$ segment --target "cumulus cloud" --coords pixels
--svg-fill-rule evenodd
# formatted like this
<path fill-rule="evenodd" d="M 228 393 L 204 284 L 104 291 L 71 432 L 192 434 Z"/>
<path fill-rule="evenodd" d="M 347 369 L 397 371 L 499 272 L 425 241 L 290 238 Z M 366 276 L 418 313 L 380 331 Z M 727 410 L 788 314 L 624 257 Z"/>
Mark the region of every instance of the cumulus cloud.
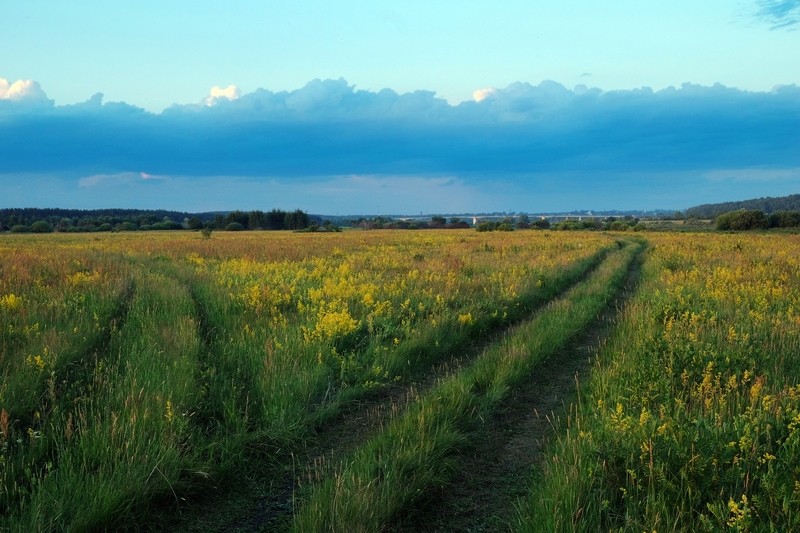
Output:
<path fill-rule="evenodd" d="M 275 93 L 263 89 L 230 101 L 224 106 L 177 106 L 157 115 L 121 104 L 66 106 L 48 110 L 34 121 L 27 116 L 4 122 L 0 129 L 13 128 L 14 135 L 4 135 L 5 142 L 17 148 L 0 153 L 0 164 L 21 170 L 52 170 L 59 165 L 101 168 L 105 174 L 137 168 L 152 169 L 154 174 L 319 175 L 471 171 L 525 172 L 530 170 L 577 168 L 719 167 L 727 159 L 748 166 L 797 162 L 800 133 L 796 127 L 800 116 L 800 88 L 786 85 L 771 92 L 751 93 L 718 85 L 710 87 L 690 85 L 658 91 L 647 89 L 605 92 L 595 89 L 570 90 L 552 81 L 539 84 L 516 83 L 493 91 L 491 99 L 452 106 L 432 94 L 359 91 L 342 80 L 315 81 L 296 91 Z"/>
<path fill-rule="evenodd" d="M 432 120 L 446 112 L 450 107 L 446 100 L 436 97 L 433 92 L 423 91 L 402 94 L 386 89 L 377 92 L 358 90 L 344 79 L 330 80 L 317 79 L 296 90 L 275 92 L 265 89 L 259 89 L 251 93 L 244 94 L 222 106 L 192 105 L 174 105 L 163 112 L 171 118 L 186 117 L 196 120 L 198 115 L 211 114 L 217 118 L 223 115 L 229 120 L 243 120 L 249 122 L 256 119 L 272 122 L 321 122 L 337 120 L 390 120 L 400 117 L 406 118 L 415 115 L 419 119 Z"/>
<path fill-rule="evenodd" d="M 0 100 L 23 101 L 23 100 L 34 101 L 44 101 L 48 100 L 46 95 L 42 89 L 39 83 L 31 80 L 18 80 L 12 83 L 5 79 L 0 78 Z"/>
<path fill-rule="evenodd" d="M 231 84 L 226 87 L 213 86 L 210 91 L 208 97 L 204 100 L 204 104 L 209 107 L 217 104 L 223 100 L 232 101 L 238 99 L 241 95 L 241 90 L 235 85 Z"/>
<path fill-rule="evenodd" d="M 53 101 L 48 98 L 38 82 L 31 80 L 19 80 L 12 82 L 4 78 L 0 78 L 0 117 L 5 113 L 17 114 L 40 110 L 43 108 L 52 107 Z"/>
<path fill-rule="evenodd" d="M 790 29 L 794 30 L 800 19 L 800 0 L 758 0 L 756 3 L 757 7 L 756 16 L 766 21 L 772 25 L 771 29 Z"/>
<path fill-rule="evenodd" d="M 476 102 L 480 102 L 486 99 L 491 97 L 497 93 L 497 89 L 492 87 L 487 88 L 479 89 L 473 92 L 473 98 Z"/>
<path fill-rule="evenodd" d="M 656 91 L 647 88 L 608 92 L 582 86 L 570 90 L 555 82 L 517 83 L 483 92 L 487 97 L 453 106 L 427 90 L 401 94 L 390 90 L 362 91 L 342 80 L 316 80 L 297 90 L 276 92 L 260 89 L 246 95 L 231 87 L 210 93 L 220 104 L 174 106 L 156 115 L 125 104 L 104 104 L 99 96 L 82 105 L 46 107 L 35 113 L 16 114 L 0 108 L 0 169 L 7 173 L 84 175 L 77 188 L 84 191 L 134 186 L 150 192 L 147 183 L 177 186 L 174 178 L 159 180 L 158 176 L 180 176 L 184 183 L 221 176 L 280 189 L 275 183 L 310 183 L 306 197 L 322 180 L 334 188 L 375 192 L 378 179 L 390 186 L 397 176 L 424 176 L 429 180 L 448 178 L 458 182 L 424 181 L 425 186 L 406 180 L 391 190 L 399 202 L 401 188 L 438 198 L 465 197 L 469 191 L 481 190 L 472 197 L 489 198 L 491 191 L 514 190 L 507 202 L 534 197 L 547 184 L 557 183 L 554 194 L 585 194 L 613 181 L 616 199 L 622 190 L 663 200 L 666 189 L 652 189 L 653 181 L 636 176 L 686 176 L 715 188 L 752 185 L 800 189 L 800 177 L 790 172 L 785 179 L 718 180 L 720 169 L 774 171 L 800 168 L 800 87 L 787 85 L 767 92 L 749 92 L 727 87 L 688 85 Z M 680 185 L 688 196 L 700 189 L 686 178 Z M 759 196 L 780 194 L 772 190 L 762 190 Z"/>

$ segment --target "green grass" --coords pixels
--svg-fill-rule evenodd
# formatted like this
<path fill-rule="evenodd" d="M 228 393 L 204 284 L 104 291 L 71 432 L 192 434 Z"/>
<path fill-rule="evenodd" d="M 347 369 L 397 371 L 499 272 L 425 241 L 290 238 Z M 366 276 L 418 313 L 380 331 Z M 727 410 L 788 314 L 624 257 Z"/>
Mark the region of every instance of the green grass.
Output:
<path fill-rule="evenodd" d="M 0 393 L 0 529 L 16 530 L 132 528 L 147 523 L 152 513 L 184 508 L 184 503 L 239 482 L 243 471 L 255 476 L 291 463 L 293 453 L 349 402 L 366 396 L 382 385 L 420 377 L 436 363 L 457 355 L 486 336 L 522 319 L 581 278 L 616 245 L 601 247 L 560 270 L 544 272 L 524 285 L 521 295 L 462 294 L 430 324 L 424 314 L 408 310 L 384 324 L 388 330 L 381 336 L 359 329 L 349 338 L 310 343 L 303 330 L 309 326 L 295 309 L 284 309 L 285 322 L 275 322 L 269 315 L 249 308 L 208 270 L 194 267 L 194 261 L 170 258 L 164 253 L 121 253 L 92 250 L 82 244 L 62 259 L 53 254 L 53 264 L 22 263 L 18 278 L 0 279 L 0 294 L 22 293 L 21 306 L 8 297 L 0 310 L 7 319 L 1 328 L 3 383 Z M 467 271 L 478 279 L 495 271 Z M 404 310 L 403 293 L 393 305 Z"/>
<path fill-rule="evenodd" d="M 367 442 L 304 495 L 292 527 L 297 531 L 376 531 L 386 527 L 392 519 L 421 499 L 435 487 L 448 482 L 459 450 L 468 445 L 470 433 L 476 420 L 490 416 L 503 398 L 542 360 L 562 346 L 582 330 L 597 316 L 623 283 L 629 264 L 642 245 L 628 243 L 624 248 L 609 255 L 589 277 L 546 306 L 533 319 L 518 326 L 498 343 L 488 348 L 471 366 L 443 382 L 411 404 L 405 412 L 390 422 L 385 430 Z"/>
<path fill-rule="evenodd" d="M 133 274 L 134 291 L 123 324 L 108 333 L 109 339 L 102 352 L 71 361 L 70 381 L 55 383 L 48 402 L 50 409 L 42 418 L 39 429 L 30 430 L 12 458 L 25 472 L 7 490 L 8 500 L 3 525 L 11 529 L 28 531 L 61 528 L 68 523 L 72 529 L 85 530 L 106 527 L 120 517 L 129 517 L 152 500 L 173 495 L 193 476 L 191 458 L 186 451 L 193 438 L 189 421 L 196 394 L 192 378 L 199 343 L 189 295 L 179 286 L 168 283 L 161 275 L 140 270 Z M 57 365 L 52 376 L 60 376 Z"/>
<path fill-rule="evenodd" d="M 710 242 L 702 238 L 653 236 L 654 245 L 645 262 L 643 282 L 637 295 L 628 302 L 618 327 L 597 358 L 599 362 L 565 428 L 551 448 L 529 498 L 521 504 L 518 520 L 519 531 L 720 531 L 793 531 L 800 528 L 800 395 L 798 388 L 800 340 L 796 310 L 799 302 L 798 261 L 785 237 L 753 236 L 744 244 L 737 236 L 722 236 Z"/>

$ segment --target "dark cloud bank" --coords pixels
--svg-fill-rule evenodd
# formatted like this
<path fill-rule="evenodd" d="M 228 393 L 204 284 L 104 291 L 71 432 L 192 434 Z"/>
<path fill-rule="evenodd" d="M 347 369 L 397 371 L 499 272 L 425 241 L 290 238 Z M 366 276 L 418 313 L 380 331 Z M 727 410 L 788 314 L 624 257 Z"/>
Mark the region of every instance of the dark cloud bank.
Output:
<path fill-rule="evenodd" d="M 800 88 L 792 84 L 766 92 L 749 92 L 717 85 L 710 87 L 690 85 L 658 91 L 647 89 L 608 92 L 580 87 L 571 90 L 551 81 L 534 86 L 520 82 L 495 91 L 482 101 L 451 105 L 427 91 L 399 94 L 389 90 L 374 92 L 358 90 L 343 80 L 315 81 L 294 92 L 273 92 L 262 89 L 233 100 L 222 98 L 195 105 L 176 105 L 156 115 L 123 103 L 103 103 L 101 95 L 79 105 L 57 106 L 45 99 L 0 102 L 0 174 L 57 174 L 77 177 L 131 172 L 188 179 L 215 176 L 303 180 L 352 175 L 387 176 L 453 176 L 469 184 L 501 181 L 511 187 L 523 188 L 539 176 L 568 176 L 578 188 L 602 175 L 614 186 L 646 186 L 642 181 L 624 177 L 647 175 L 710 176 L 716 181 L 730 168 L 733 181 L 781 179 L 798 189 L 800 161 Z"/>

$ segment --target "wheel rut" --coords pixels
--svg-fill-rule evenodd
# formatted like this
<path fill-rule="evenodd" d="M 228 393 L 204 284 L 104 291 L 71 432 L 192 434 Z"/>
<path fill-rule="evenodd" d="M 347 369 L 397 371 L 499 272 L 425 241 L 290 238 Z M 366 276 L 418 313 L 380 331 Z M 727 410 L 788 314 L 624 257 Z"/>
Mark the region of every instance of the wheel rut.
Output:
<path fill-rule="evenodd" d="M 267 472 L 260 472 L 259 476 L 243 477 L 239 486 L 223 505 L 232 507 L 209 517 L 207 511 L 189 512 L 194 517 L 175 526 L 177 530 L 194 531 L 213 529 L 236 531 L 280 531 L 289 529 L 295 506 L 295 496 L 303 487 L 317 483 L 334 469 L 337 464 L 372 436 L 383 429 L 384 425 L 424 393 L 471 363 L 488 346 L 496 342 L 519 324 L 544 309 L 547 303 L 560 297 L 570 289 L 588 278 L 602 262 L 602 257 L 565 288 L 534 307 L 523 317 L 479 339 L 474 340 L 461 351 L 460 355 L 439 363 L 412 381 L 382 387 L 364 397 L 344 404 L 333 417 L 319 426 L 304 448 L 291 453 L 289 458 Z M 202 332 L 207 344 L 214 333 L 207 330 Z M 198 309 L 201 321 L 203 325 L 203 309 Z"/>
<path fill-rule="evenodd" d="M 402 413 L 409 405 L 440 382 L 457 373 L 477 357 L 485 347 L 495 342 L 511 327 L 489 336 L 481 342 L 473 344 L 462 356 L 437 365 L 422 379 L 409 384 L 396 384 L 380 389 L 368 397 L 347 404 L 333 419 L 322 426 L 306 448 L 293 454 L 291 467 L 285 465 L 268 487 L 259 487 L 257 480 L 252 480 L 252 489 L 263 494 L 255 502 L 251 502 L 248 511 L 230 528 L 235 531 L 279 531 L 288 529 L 292 518 L 296 493 L 305 487 L 318 483 L 333 471 L 340 462 L 371 437 L 383 430 L 385 424 Z"/>
<path fill-rule="evenodd" d="M 622 289 L 594 322 L 567 345 L 539 365 L 529 379 L 514 390 L 502 404 L 496 416 L 485 420 L 473 437 L 472 446 L 462 457 L 453 483 L 438 488 L 425 502 L 406 515 L 398 518 L 387 530 L 396 532 L 445 531 L 467 531 L 474 532 L 511 530 L 517 500 L 527 495 L 536 476 L 548 443 L 577 395 L 579 384 L 587 377 L 592 365 L 592 360 L 604 342 L 624 303 L 634 292 L 639 280 L 642 254 L 641 250 L 629 268 Z"/>

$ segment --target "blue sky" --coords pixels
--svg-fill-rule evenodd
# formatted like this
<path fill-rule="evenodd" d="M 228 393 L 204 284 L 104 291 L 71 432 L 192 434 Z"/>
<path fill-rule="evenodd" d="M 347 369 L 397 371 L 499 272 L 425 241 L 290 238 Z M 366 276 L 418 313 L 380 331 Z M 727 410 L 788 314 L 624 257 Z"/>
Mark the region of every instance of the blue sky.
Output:
<path fill-rule="evenodd" d="M 208 1 L 68 2 L 34 0 L 0 6 L 0 207 L 129 207 L 191 210 L 296 208 L 332 214 L 494 211 L 557 211 L 577 209 L 682 209 L 695 204 L 800 193 L 800 0 L 611 3 L 607 1 L 401 2 L 212 2 Z"/>

